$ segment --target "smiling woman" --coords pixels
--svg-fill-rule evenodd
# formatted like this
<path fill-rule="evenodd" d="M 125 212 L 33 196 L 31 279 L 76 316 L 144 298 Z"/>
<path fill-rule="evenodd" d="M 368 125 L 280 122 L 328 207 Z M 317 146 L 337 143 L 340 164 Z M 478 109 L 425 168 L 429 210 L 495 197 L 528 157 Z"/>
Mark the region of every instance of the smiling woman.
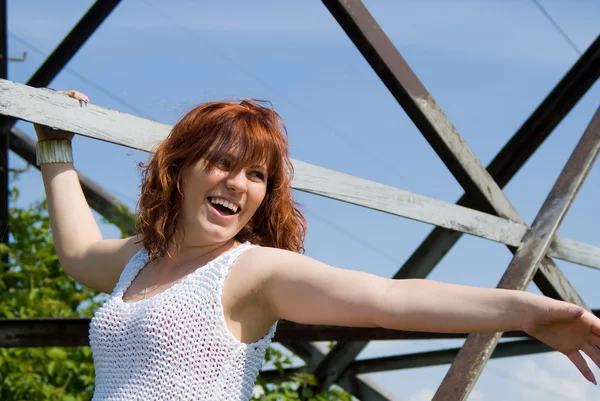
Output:
<path fill-rule="evenodd" d="M 393 280 L 333 267 L 302 255 L 306 221 L 291 196 L 292 171 L 285 128 L 280 117 L 269 107 L 247 100 L 240 103 L 214 102 L 201 105 L 187 113 L 155 151 L 145 168 L 140 201 L 138 235 L 122 240 L 103 239 L 84 197 L 72 161 L 70 141 L 74 134 L 35 126 L 38 137 L 38 163 L 42 169 L 55 248 L 65 271 L 86 286 L 112 294 L 91 320 L 90 339 L 96 374 L 94 401 L 143 399 L 162 400 L 249 400 L 267 348 L 281 319 L 308 324 L 321 324 L 451 333 L 489 333 L 522 330 L 566 355 L 589 381 L 596 382 L 582 352 L 600 366 L 600 319 L 575 305 L 521 291 L 467 287 L 424 280 Z M 87 102 L 86 95 L 73 91 L 66 94 Z"/>
<path fill-rule="evenodd" d="M 290 193 L 292 167 L 288 154 L 287 133 L 282 120 L 273 110 L 253 101 L 245 100 L 238 104 L 223 102 L 212 102 L 194 108 L 180 120 L 154 154 L 145 171 L 140 200 L 140 232 L 145 246 L 154 258 L 165 256 L 169 246 L 182 242 L 185 233 L 195 241 L 202 241 L 208 235 L 217 235 L 221 240 L 234 237 L 242 242 L 249 241 L 255 244 L 294 251 L 301 251 L 305 230 L 305 220 L 293 200 Z M 232 215 L 226 207 L 232 204 L 238 207 Z M 170 243 L 171 237 L 181 235 L 180 240 Z"/>

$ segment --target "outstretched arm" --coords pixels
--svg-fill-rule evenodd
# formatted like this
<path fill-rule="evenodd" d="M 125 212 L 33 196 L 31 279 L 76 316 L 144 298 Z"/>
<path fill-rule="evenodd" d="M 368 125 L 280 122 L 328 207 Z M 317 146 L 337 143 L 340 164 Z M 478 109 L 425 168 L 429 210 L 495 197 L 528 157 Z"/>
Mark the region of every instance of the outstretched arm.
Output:
<path fill-rule="evenodd" d="M 283 319 L 308 324 L 323 324 L 347 326 L 380 327 L 392 329 L 437 332 L 483 333 L 522 330 L 568 356 L 587 379 L 593 382 L 595 378 L 578 351 L 585 351 L 600 367 L 600 319 L 575 305 L 520 291 L 478 288 L 419 279 L 401 280 L 384 279 L 371 274 L 335 268 L 302 255 L 274 249 L 262 249 L 253 256 L 263 272 L 263 297 L 275 319 Z"/>

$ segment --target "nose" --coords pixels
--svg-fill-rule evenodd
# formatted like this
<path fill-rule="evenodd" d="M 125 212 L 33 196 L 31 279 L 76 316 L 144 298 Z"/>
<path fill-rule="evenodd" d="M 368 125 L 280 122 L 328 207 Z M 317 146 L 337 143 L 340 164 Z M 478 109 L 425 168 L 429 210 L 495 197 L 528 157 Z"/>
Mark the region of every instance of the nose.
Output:
<path fill-rule="evenodd" d="M 230 172 L 226 180 L 226 186 L 230 189 L 236 192 L 241 193 L 245 192 L 247 189 L 248 179 L 246 173 L 244 169 L 239 170 Z"/>

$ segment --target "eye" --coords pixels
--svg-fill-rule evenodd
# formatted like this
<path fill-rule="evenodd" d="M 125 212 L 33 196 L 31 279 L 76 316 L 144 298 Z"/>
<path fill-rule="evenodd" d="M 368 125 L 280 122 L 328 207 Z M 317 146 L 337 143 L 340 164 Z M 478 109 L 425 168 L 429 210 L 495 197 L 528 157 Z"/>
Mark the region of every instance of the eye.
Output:
<path fill-rule="evenodd" d="M 251 174 L 251 176 L 261 181 L 265 181 L 265 174 L 261 171 L 253 171 Z"/>
<path fill-rule="evenodd" d="M 227 157 L 223 156 L 225 157 L 220 157 L 216 160 L 215 164 L 219 169 L 226 170 L 230 170 L 233 164 L 231 158 Z"/>

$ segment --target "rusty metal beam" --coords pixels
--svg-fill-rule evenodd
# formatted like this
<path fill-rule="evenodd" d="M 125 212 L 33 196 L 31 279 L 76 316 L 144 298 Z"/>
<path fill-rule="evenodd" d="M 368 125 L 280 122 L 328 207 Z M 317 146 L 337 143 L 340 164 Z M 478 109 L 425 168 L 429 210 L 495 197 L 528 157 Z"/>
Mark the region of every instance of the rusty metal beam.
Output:
<path fill-rule="evenodd" d="M 600 107 L 595 114 L 549 194 L 532 225 L 531 230 L 526 236 L 497 287 L 508 289 L 525 290 L 533 278 L 536 271 L 562 221 L 598 155 L 600 148 Z M 453 401 L 466 400 L 503 333 L 493 334 L 474 334 L 469 336 L 435 395 L 432 401 Z"/>
<path fill-rule="evenodd" d="M 484 168 L 408 65 L 360 0 L 322 0 L 331 13 L 372 67 L 451 172 L 476 204 L 480 204 L 486 211 L 523 224 L 523 221 L 498 185 Z M 320 384 L 320 389 L 325 388 L 337 380 L 345 369 L 368 343 L 368 342 L 347 344 L 340 341 L 328 354 L 314 372 Z M 554 296 L 587 307 L 579 295 L 550 258 L 545 258 L 540 270 L 543 280 L 541 290 Z M 452 241 L 446 241 L 436 255 L 441 258 L 452 245 Z"/>
<path fill-rule="evenodd" d="M 90 319 L 78 318 L 41 318 L 37 319 L 0 319 L 0 348 L 23 347 L 74 346 L 85 346 L 89 345 L 89 329 Z"/>
<path fill-rule="evenodd" d="M 436 333 L 390 330 L 375 328 L 367 328 L 306 325 L 283 321 L 279 324 L 273 341 L 281 343 L 307 362 L 320 360 L 321 354 L 314 354 L 312 348 L 307 346 L 307 342 L 328 341 L 338 341 L 342 340 L 354 343 L 359 341 L 372 340 L 410 340 L 443 339 L 465 339 L 468 333 Z M 35 319 L 0 319 L 0 348 L 43 346 L 62 346 L 87 345 L 88 337 L 89 318 L 37 318 Z M 507 332 L 505 337 L 516 338 L 528 337 L 526 333 L 519 331 Z M 40 342 L 45 334 L 47 339 L 46 343 Z M 64 336 L 62 332 L 68 332 L 69 336 Z"/>
<path fill-rule="evenodd" d="M 4 244 L 8 244 L 9 238 L 9 137 L 7 131 L 0 131 L 0 243 Z M 7 0 L 0 0 L 0 78 L 7 79 L 8 75 L 7 27 Z M 5 122 L 10 118 L 6 116 L 0 116 L 0 124 Z M 8 261 L 8 255 L 3 255 L 3 261 Z"/>

